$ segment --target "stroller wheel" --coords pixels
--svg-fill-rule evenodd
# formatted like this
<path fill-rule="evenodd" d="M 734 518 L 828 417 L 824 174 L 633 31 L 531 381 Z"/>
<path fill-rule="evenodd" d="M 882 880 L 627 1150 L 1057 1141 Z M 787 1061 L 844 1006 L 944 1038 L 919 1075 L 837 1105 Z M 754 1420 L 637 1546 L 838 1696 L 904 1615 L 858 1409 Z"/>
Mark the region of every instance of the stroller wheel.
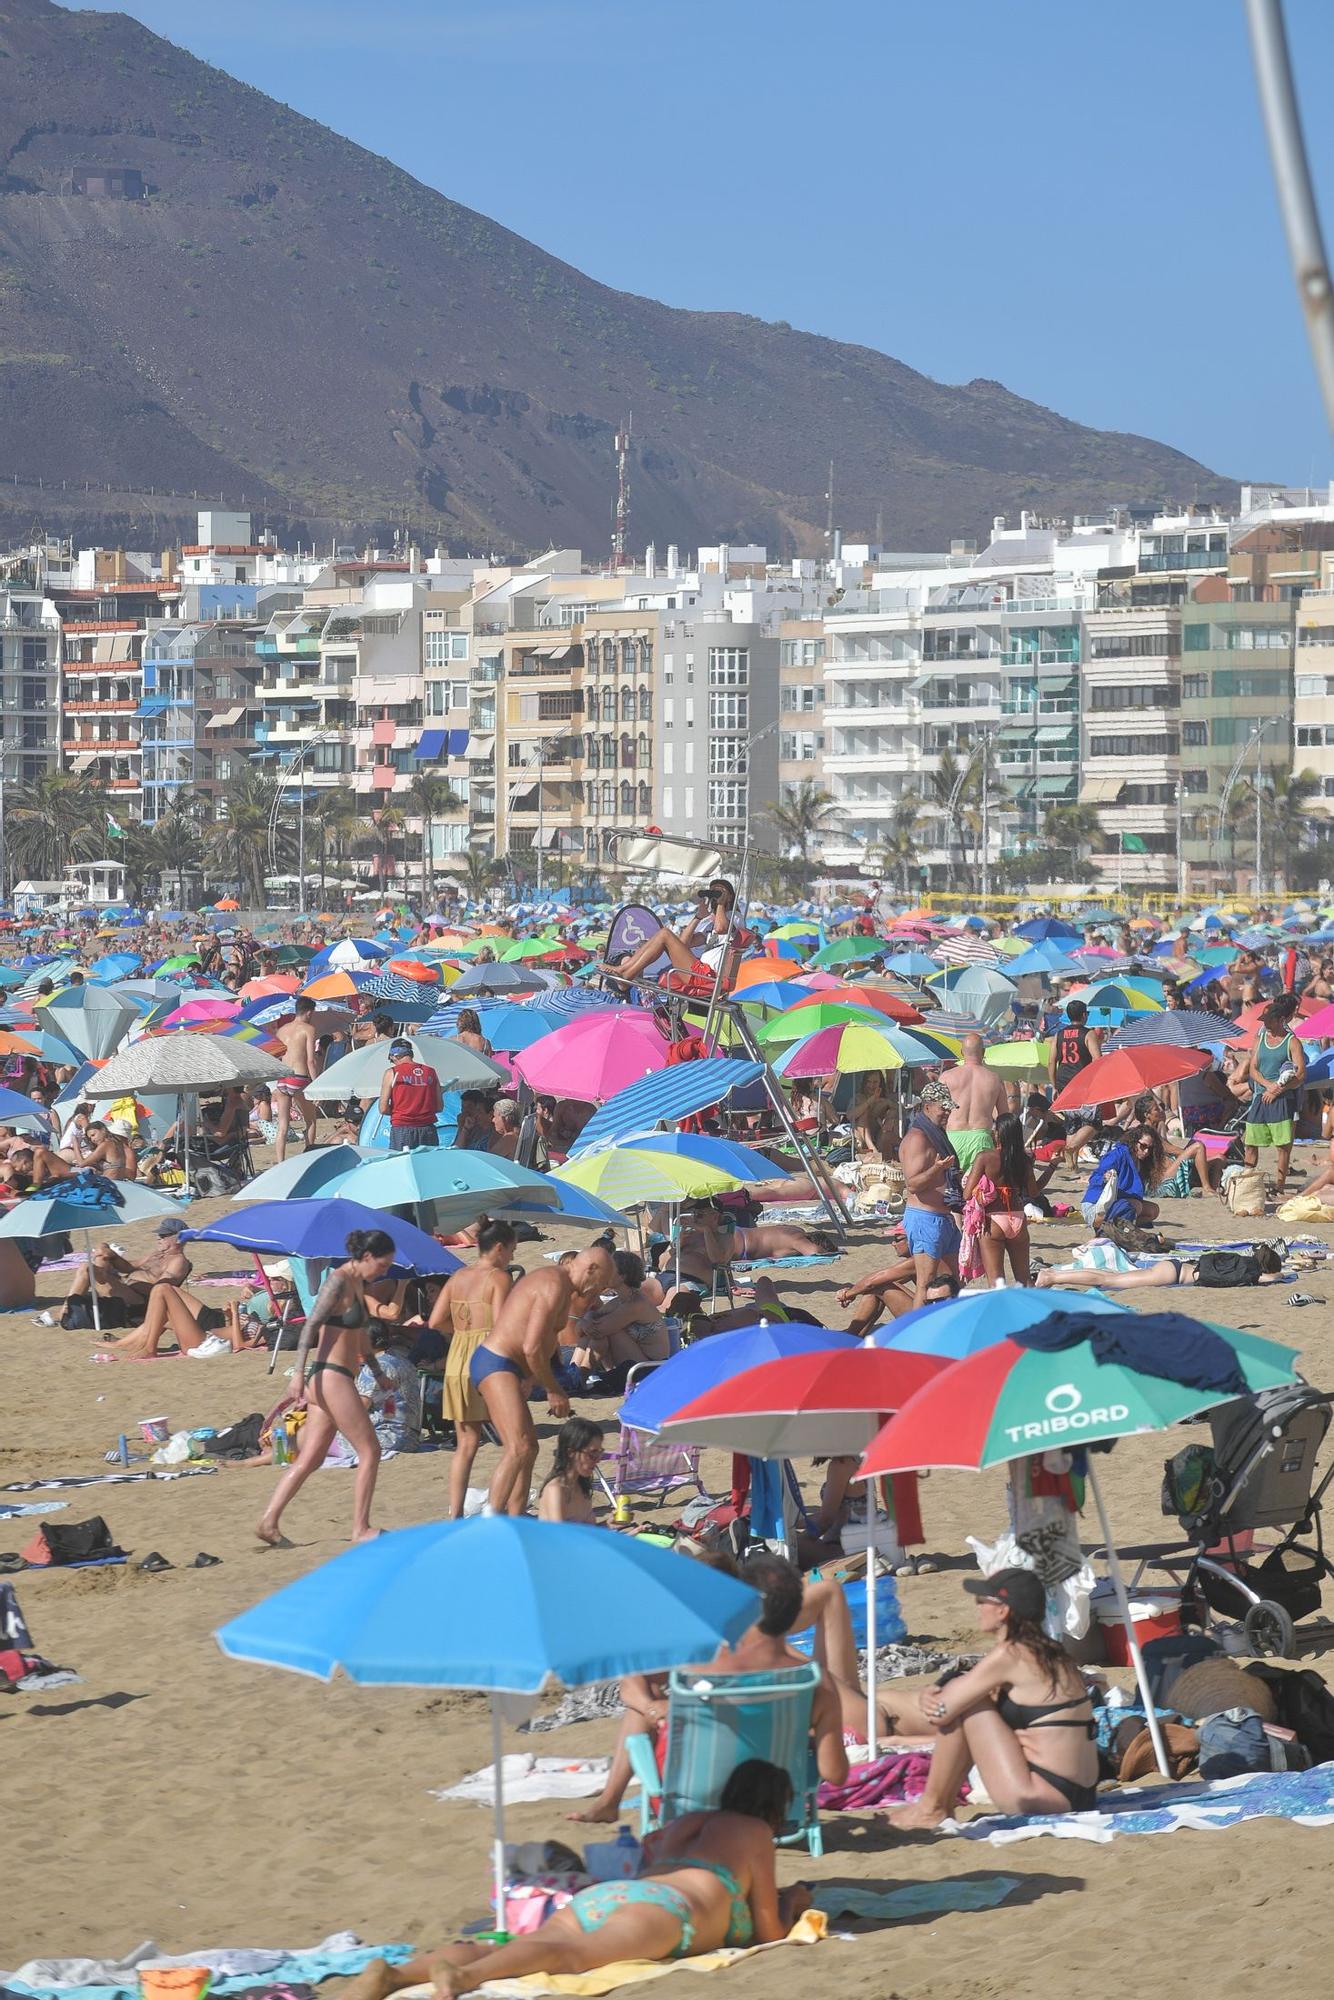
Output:
<path fill-rule="evenodd" d="M 1255 1657 L 1294 1658 L 1295 1639 L 1293 1621 L 1283 1607 L 1271 1601 L 1261 1599 L 1246 1612 L 1243 1631 Z"/>

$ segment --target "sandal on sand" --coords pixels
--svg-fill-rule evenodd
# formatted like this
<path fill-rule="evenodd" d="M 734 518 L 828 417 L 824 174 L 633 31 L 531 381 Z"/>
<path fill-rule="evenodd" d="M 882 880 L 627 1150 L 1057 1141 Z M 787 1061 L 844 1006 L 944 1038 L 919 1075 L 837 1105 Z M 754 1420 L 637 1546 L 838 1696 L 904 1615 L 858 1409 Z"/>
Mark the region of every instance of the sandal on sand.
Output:
<path fill-rule="evenodd" d="M 1322 1302 L 1315 1296 L 1298 1291 L 1294 1291 L 1287 1297 L 1286 1304 L 1291 1308 L 1298 1308 Z"/>

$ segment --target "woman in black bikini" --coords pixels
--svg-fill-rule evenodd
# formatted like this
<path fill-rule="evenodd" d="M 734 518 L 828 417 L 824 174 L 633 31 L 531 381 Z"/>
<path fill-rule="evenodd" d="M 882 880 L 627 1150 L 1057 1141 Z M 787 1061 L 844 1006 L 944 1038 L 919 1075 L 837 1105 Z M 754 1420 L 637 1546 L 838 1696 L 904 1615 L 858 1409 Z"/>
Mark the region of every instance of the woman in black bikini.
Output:
<path fill-rule="evenodd" d="M 1034 1572 L 1012 1567 L 986 1577 L 967 1579 L 963 1587 L 978 1598 L 978 1629 L 996 1636 L 992 1649 L 974 1667 L 926 1691 L 919 1701 L 896 1704 L 895 1726 L 901 1734 L 915 1729 L 918 1717 L 933 1740 L 932 1769 L 922 1799 L 889 1815 L 902 1828 L 934 1828 L 954 1812 L 962 1779 L 975 1763 L 994 1807 L 1007 1814 L 1046 1814 L 1089 1810 L 1095 1805 L 1098 1761 L 1091 1702 L 1076 1664 L 1044 1631 L 1045 1589 Z"/>
<path fill-rule="evenodd" d="M 336 1433 L 341 1432 L 356 1452 L 353 1540 L 371 1540 L 370 1509 L 381 1453 L 374 1429 L 354 1382 L 361 1367 L 368 1366 L 381 1389 L 390 1385 L 371 1349 L 366 1288 L 387 1276 L 396 1256 L 392 1238 L 382 1229 L 351 1231 L 346 1240 L 347 1261 L 328 1272 L 303 1327 L 291 1380 L 294 1404 L 308 1408 L 299 1457 L 280 1479 L 256 1532 L 260 1540 L 274 1547 L 283 1541 L 279 1524 L 285 1507 L 308 1478 L 322 1465 Z M 306 1372 L 310 1347 L 318 1341 L 317 1356 Z"/>

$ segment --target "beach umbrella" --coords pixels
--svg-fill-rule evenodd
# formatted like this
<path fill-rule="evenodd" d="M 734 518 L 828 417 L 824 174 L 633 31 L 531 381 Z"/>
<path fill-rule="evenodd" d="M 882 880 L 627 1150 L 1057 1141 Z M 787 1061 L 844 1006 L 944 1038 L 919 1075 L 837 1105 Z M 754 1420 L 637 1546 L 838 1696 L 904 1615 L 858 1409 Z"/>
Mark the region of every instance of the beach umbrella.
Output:
<path fill-rule="evenodd" d="M 1053 1099 L 1051 1108 L 1058 1112 L 1135 1096 L 1140 1092 L 1199 1073 L 1210 1067 L 1212 1058 L 1204 1051 L 1159 1044 L 1125 1048 L 1100 1056 L 1079 1072 Z"/>
<path fill-rule="evenodd" d="M 631 1083 L 667 1066 L 668 1043 L 652 1012 L 628 1007 L 612 1012 L 601 1010 L 572 1020 L 517 1055 L 514 1067 L 536 1093 L 603 1103 Z"/>
<path fill-rule="evenodd" d="M 1066 1000 L 1079 999 L 1091 1009 L 1123 1009 L 1142 1012 L 1162 1010 L 1163 1004 L 1160 987 L 1155 993 L 1147 985 L 1133 984 L 1127 980 L 1102 980 L 1070 990 Z"/>
<path fill-rule="evenodd" d="M 779 1177 L 781 1170 L 755 1149 L 731 1140 L 689 1132 L 667 1132 L 647 1131 L 641 1134 L 628 1134 L 611 1143 L 633 1147 L 638 1152 L 663 1153 L 683 1158 L 727 1174 L 740 1182 L 759 1183 Z"/>
<path fill-rule="evenodd" d="M 760 1080 L 764 1073 L 764 1063 L 728 1057 L 710 1057 L 692 1061 L 638 1080 L 607 1101 L 592 1117 L 581 1133 L 575 1152 L 582 1153 L 626 1134 L 676 1122 L 723 1100 L 733 1091 Z"/>
<path fill-rule="evenodd" d="M 387 947 L 370 939 L 360 938 L 344 938 L 329 944 L 309 956 L 307 963 L 307 976 L 314 977 L 331 970 L 357 970 L 375 967 L 388 956 Z"/>
<path fill-rule="evenodd" d="M 1302 1040 L 1323 1040 L 1334 1038 L 1334 1004 L 1320 1005 L 1304 1018 L 1300 1018 L 1293 1023 L 1294 1030 Z"/>
<path fill-rule="evenodd" d="M 1115 1031 L 1104 1044 L 1105 1054 L 1127 1047 L 1169 1044 L 1197 1049 L 1235 1039 L 1244 1032 L 1233 1022 L 1220 1015 L 1204 1011 L 1182 1009 L 1152 1014 L 1129 1021 Z M 1334 1009 L 1330 1009 L 1331 1026 L 1328 1032 L 1334 1035 Z M 1298 1033 L 1306 1034 L 1307 1024 L 1303 1023 Z"/>
<path fill-rule="evenodd" d="M 889 1415 L 949 1363 L 920 1352 L 894 1353 L 861 1346 L 811 1351 L 778 1359 L 735 1373 L 677 1411 L 661 1428 L 665 1438 L 764 1459 L 835 1456 L 863 1452 Z M 868 1486 L 867 1614 L 867 1743 L 873 1756 L 878 1734 L 876 1616 L 877 1530 L 878 1503 L 873 1486 Z"/>
<path fill-rule="evenodd" d="M 0 1238 L 30 1240 L 48 1236 L 79 1233 L 83 1234 L 88 1274 L 90 1302 L 95 1330 L 100 1331 L 100 1307 L 93 1276 L 91 1232 L 96 1228 L 118 1227 L 141 1220 L 181 1214 L 182 1203 L 139 1183 L 114 1180 L 96 1174 L 75 1176 L 56 1185 L 56 1193 L 32 1195 L 14 1205 L 0 1219 Z"/>
<path fill-rule="evenodd" d="M 1066 919 L 1055 917 L 1041 917 L 1028 919 L 1014 926 L 1014 935 L 1036 943 L 1047 942 L 1078 941 L 1082 935 L 1081 930 Z"/>
<path fill-rule="evenodd" d="M 855 1351 L 861 1344 L 849 1334 L 804 1323 L 778 1323 L 758 1317 L 755 1322 L 680 1349 L 635 1388 L 620 1407 L 621 1424 L 655 1435 L 678 1411 L 716 1385 L 762 1364 L 788 1356 L 833 1349 Z"/>
<path fill-rule="evenodd" d="M 736 1175 L 688 1157 L 640 1149 L 622 1139 L 615 1146 L 593 1152 L 583 1152 L 551 1171 L 550 1180 L 582 1189 L 621 1210 L 649 1203 L 676 1204 L 734 1191 L 739 1183 Z"/>
<path fill-rule="evenodd" d="M 789 1010 L 764 1024 L 756 1033 L 755 1039 L 764 1048 L 781 1048 L 823 1031 L 858 1021 L 873 1028 L 883 1025 L 883 1017 L 874 1009 L 851 999 L 846 1000 L 820 994 L 810 996 L 809 1004 Z"/>
<path fill-rule="evenodd" d="M 0 1054 L 38 1055 L 40 1051 L 36 1040 L 27 1038 L 10 1030 L 0 1031 Z"/>
<path fill-rule="evenodd" d="M 955 1059 L 956 1050 L 915 1029 L 900 1029 L 885 1023 L 852 1022 L 822 1030 L 796 1043 L 772 1064 L 776 1073 L 787 1077 L 859 1073 L 931 1064 Z"/>
<path fill-rule="evenodd" d="M 265 1169 L 230 1196 L 234 1204 L 309 1198 L 321 1192 L 332 1193 L 335 1181 L 370 1156 L 359 1147 L 345 1142 L 336 1143 L 312 1149 Z"/>
<path fill-rule="evenodd" d="M 238 990 L 237 997 L 242 1003 L 264 997 L 283 997 L 294 998 L 301 986 L 300 978 L 294 972 L 261 975 L 246 981 Z"/>
<path fill-rule="evenodd" d="M 993 966 L 997 963 L 999 955 L 996 949 L 988 940 L 965 933 L 945 933 L 938 938 L 933 949 L 933 955 L 939 963 L 955 965 L 972 964 Z"/>
<path fill-rule="evenodd" d="M 501 1156 L 464 1149 L 424 1147 L 397 1151 L 353 1164 L 328 1190 L 376 1209 L 432 1204 L 436 1226 L 465 1227 L 480 1215 L 519 1198 L 532 1206 L 556 1208 L 559 1199 L 547 1177 Z"/>
<path fill-rule="evenodd" d="M 344 1552 L 223 1626 L 214 1634 L 224 1654 L 331 1680 L 339 1668 L 357 1684 L 473 1688 L 491 1697 L 495 1807 L 493 1859 L 496 1933 L 503 1934 L 506 1886 L 502 1717 L 530 1713 L 533 1698 L 553 1684 L 570 1687 L 710 1658 L 753 1624 L 760 1600 L 747 1585 L 645 1541 L 587 1526 L 498 1516 L 396 1529 Z"/>
<path fill-rule="evenodd" d="M 1012 980 L 1035 976 L 1050 981 L 1060 978 L 1081 976 L 1086 973 L 1086 968 L 1073 958 L 1046 946 L 1036 946 L 1006 959 L 1004 970 L 1006 976 Z"/>
<path fill-rule="evenodd" d="M 952 1360 L 961 1359 L 1050 1317 L 1057 1308 L 1050 1288 L 1008 1286 L 978 1294 L 971 1292 L 916 1308 L 875 1329 L 867 1338 L 875 1347 L 910 1350 Z M 1125 1313 L 1132 1309 L 1123 1302 L 1095 1288 L 1079 1290 L 1077 1308 L 1094 1313 Z"/>
<path fill-rule="evenodd" d="M 88 969 L 87 978 L 89 984 L 103 986 L 115 983 L 131 975 L 138 970 L 142 962 L 138 954 L 122 952 L 105 954 Z"/>
<path fill-rule="evenodd" d="M 911 1026 L 921 1022 L 922 1015 L 916 1003 L 918 996 L 914 989 L 897 980 L 881 980 L 872 974 L 865 979 L 840 982 L 839 991 L 826 995 L 818 991 L 806 994 L 793 1005 L 800 1007 L 812 1007 L 826 999 L 869 1009 L 902 1026 Z"/>
<path fill-rule="evenodd" d="M 530 958 L 540 958 L 564 949 L 564 940 L 549 935 L 541 937 L 534 936 L 515 940 L 499 954 L 501 963 L 521 962 Z"/>
<path fill-rule="evenodd" d="M 989 1026 L 1002 1020 L 1010 1013 L 1017 990 L 1012 980 L 991 967 L 971 966 L 958 975 L 950 974 L 944 984 L 952 1006 L 978 1014 Z"/>
<path fill-rule="evenodd" d="M 466 1088 L 492 1088 L 509 1080 L 507 1070 L 459 1042 L 439 1036 L 418 1035 L 401 1037 L 409 1042 L 415 1059 L 435 1069 L 443 1090 L 462 1090 Z M 340 1101 L 347 1098 L 376 1098 L 390 1057 L 391 1041 L 383 1038 L 351 1051 L 305 1086 L 305 1094 L 310 1101 Z"/>
<path fill-rule="evenodd" d="M 461 1260 L 412 1224 L 340 1195 L 321 1195 L 310 1198 L 274 1200 L 253 1204 L 195 1230 L 182 1232 L 182 1241 L 221 1242 L 254 1254 L 340 1260 L 346 1256 L 346 1236 L 355 1229 L 381 1229 L 390 1235 L 395 1245 L 396 1268 L 400 1275 L 443 1275 L 461 1268 Z"/>
<path fill-rule="evenodd" d="M 733 989 L 733 995 L 745 1006 L 782 1010 L 811 997 L 806 987 L 798 981 L 766 978 Z"/>
<path fill-rule="evenodd" d="M 808 963 L 814 968 L 826 968 L 874 958 L 883 959 L 888 955 L 889 947 L 885 940 L 877 937 L 852 936 L 834 940 L 814 954 Z"/>
<path fill-rule="evenodd" d="M 1049 1058 L 1050 1043 L 1038 1040 L 1013 1040 L 990 1046 L 984 1051 L 984 1061 L 990 1067 L 1010 1073 L 1046 1072 Z"/>
<path fill-rule="evenodd" d="M 548 990 L 550 975 L 527 964 L 484 963 L 469 967 L 451 986 L 451 996 L 460 998 L 466 995 L 514 995 Z"/>
<path fill-rule="evenodd" d="M 279 1079 L 287 1073 L 282 1062 L 248 1042 L 176 1029 L 161 1037 L 143 1038 L 116 1052 L 84 1087 L 84 1095 L 96 1098 L 112 1098 L 144 1092 L 195 1094 L 203 1090 Z"/>
<path fill-rule="evenodd" d="M 139 1018 L 139 1011 L 133 1002 L 111 989 L 86 985 L 81 987 L 67 987 L 36 1004 L 40 1020 L 84 1057 L 99 1058 L 110 1055 L 122 1040 L 130 1024 Z"/>
<path fill-rule="evenodd" d="M 1072 1337 L 1062 1344 L 1027 1345 L 1008 1337 L 954 1363 L 911 1398 L 881 1431 L 860 1462 L 859 1478 L 930 1468 L 984 1469 L 1030 1455 L 1035 1448 L 1062 1449 L 1163 1429 L 1237 1396 L 1239 1381 L 1248 1394 L 1294 1382 L 1296 1351 L 1253 1335 L 1190 1320 L 1171 1312 L 1136 1315 L 1137 1354 L 1161 1351 L 1166 1367 L 1184 1332 L 1212 1334 L 1235 1362 L 1232 1386 L 1207 1390 L 1131 1365 L 1098 1342 L 1078 1337 L 1079 1310 L 1068 1312 L 1051 1312 L 1040 1325 L 1058 1337 L 1066 1324 Z M 1109 1575 L 1127 1635 L 1128 1647 L 1160 1769 L 1170 1775 L 1097 1470 L 1097 1453 L 1089 1453 L 1086 1471 L 1105 1543 Z"/>
<path fill-rule="evenodd" d="M 939 969 L 937 961 L 921 950 L 909 950 L 897 953 L 885 959 L 885 967 L 887 971 L 910 978 L 920 978 L 935 974 Z"/>
<path fill-rule="evenodd" d="M 239 1011 L 240 1001 L 232 998 L 224 999 L 213 996 L 203 996 L 185 1001 L 152 1023 L 156 1029 L 160 1029 L 228 1021 L 235 1019 Z"/>

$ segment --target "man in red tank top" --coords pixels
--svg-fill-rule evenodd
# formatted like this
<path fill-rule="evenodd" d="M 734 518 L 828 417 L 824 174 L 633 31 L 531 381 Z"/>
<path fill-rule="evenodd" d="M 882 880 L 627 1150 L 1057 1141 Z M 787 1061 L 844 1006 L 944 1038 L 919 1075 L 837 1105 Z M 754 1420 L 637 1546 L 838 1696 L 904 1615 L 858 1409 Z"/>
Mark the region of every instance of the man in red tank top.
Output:
<path fill-rule="evenodd" d="M 379 1108 L 390 1120 L 390 1148 L 396 1150 L 438 1145 L 437 1120 L 442 1104 L 440 1081 L 435 1070 L 417 1058 L 408 1039 L 397 1039 L 391 1044 L 388 1062 L 380 1085 Z"/>

